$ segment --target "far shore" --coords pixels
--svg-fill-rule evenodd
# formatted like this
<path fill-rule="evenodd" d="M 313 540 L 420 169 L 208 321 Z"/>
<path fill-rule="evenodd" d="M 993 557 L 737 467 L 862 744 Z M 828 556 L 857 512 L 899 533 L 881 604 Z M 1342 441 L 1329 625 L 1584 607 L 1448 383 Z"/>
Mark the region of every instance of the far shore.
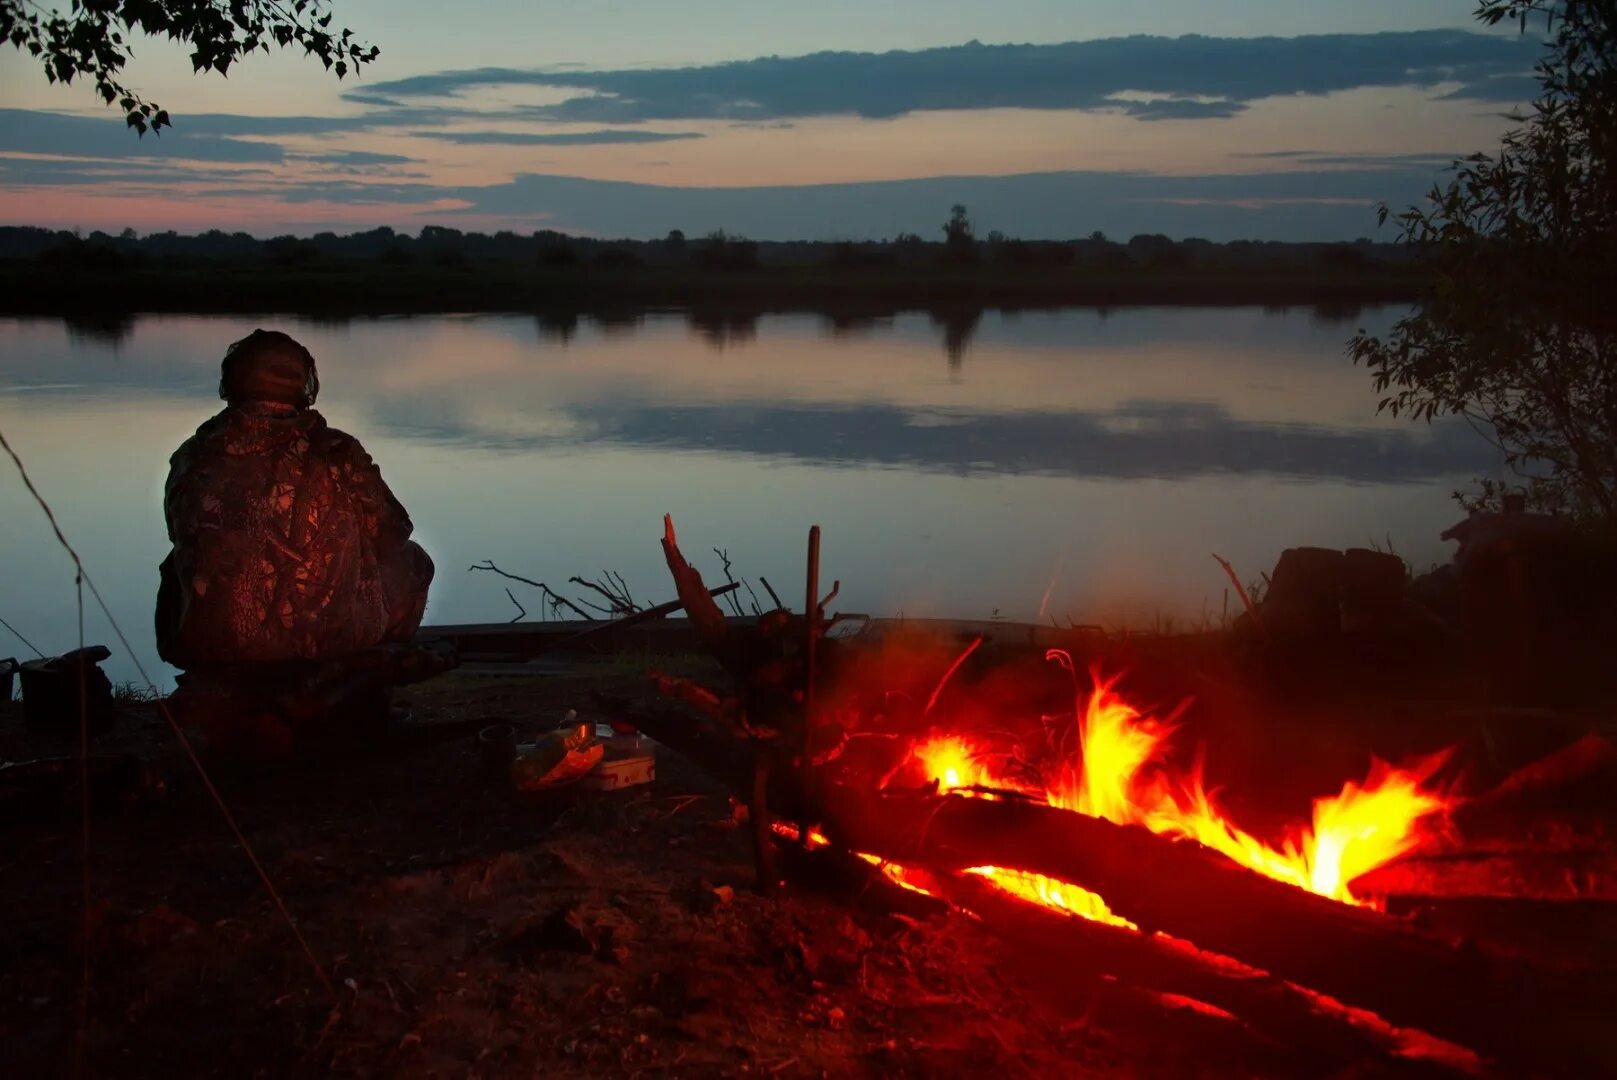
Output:
<path fill-rule="evenodd" d="M 53 265 L 37 259 L 0 259 L 0 313 L 62 316 L 137 313 L 245 313 L 386 314 L 511 311 L 629 312 L 654 306 L 759 313 L 777 310 L 809 310 L 852 319 L 904 310 L 1145 305 L 1230 305 L 1315 306 L 1351 313 L 1363 305 L 1415 302 L 1426 281 L 1417 269 L 1402 264 L 1346 268 L 1283 262 L 1237 267 L 1213 265 L 1176 267 L 1010 266 L 993 264 L 862 267 L 769 264 L 736 269 L 681 265 L 536 265 L 496 261 L 401 265 L 375 260 L 324 259 L 293 267 L 262 259 L 168 260 L 104 266 Z"/>

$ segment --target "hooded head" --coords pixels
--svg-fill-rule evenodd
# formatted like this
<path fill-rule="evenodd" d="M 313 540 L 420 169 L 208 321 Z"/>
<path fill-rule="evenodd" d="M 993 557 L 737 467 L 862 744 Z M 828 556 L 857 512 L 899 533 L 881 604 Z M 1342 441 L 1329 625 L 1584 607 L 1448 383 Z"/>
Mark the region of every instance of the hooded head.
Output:
<path fill-rule="evenodd" d="M 284 332 L 257 329 L 249 336 L 231 345 L 222 362 L 219 396 L 232 405 L 260 402 L 278 403 L 301 409 L 312 406 L 318 394 L 319 384 L 315 361 L 310 352 Z"/>

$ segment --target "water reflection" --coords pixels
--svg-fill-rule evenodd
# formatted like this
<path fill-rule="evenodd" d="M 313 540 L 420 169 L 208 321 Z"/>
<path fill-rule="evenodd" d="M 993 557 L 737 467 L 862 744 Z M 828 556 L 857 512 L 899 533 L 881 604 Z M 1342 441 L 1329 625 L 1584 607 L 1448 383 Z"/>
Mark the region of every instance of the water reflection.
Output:
<path fill-rule="evenodd" d="M 159 494 L 169 452 L 217 408 L 218 361 L 226 346 L 260 325 L 287 329 L 311 348 L 321 363 L 323 412 L 370 447 L 444 571 L 434 589 L 429 620 L 477 621 L 507 617 L 504 593 L 453 570 L 487 558 L 541 580 L 609 567 L 658 600 L 668 590 L 656 540 L 663 511 L 683 517 L 695 550 L 728 547 L 741 573 L 795 581 L 806 525 L 826 526 L 828 569 L 842 579 L 847 610 L 1037 618 L 1041 601 L 1080 620 L 1133 624 L 1217 608 L 1225 582 L 1206 552 L 1217 550 L 1253 576 L 1293 543 L 1345 546 L 1388 535 L 1419 567 L 1448 555 L 1437 535 L 1456 516 L 1448 492 L 1493 464 L 1489 449 L 1462 424 L 1411 425 L 1376 415 L 1373 387 L 1345 358 L 1337 316 L 1246 308 L 892 312 L 875 307 L 838 313 L 618 312 L 297 320 L 149 316 L 92 327 L 55 320 L 0 320 L 0 425 L 29 462 L 127 628 L 145 631 L 164 541 Z M 0 613 L 32 637 L 73 640 L 71 577 L 14 477 L 0 476 Z M 1358 311 L 1353 319 L 1376 333 L 1401 312 Z"/>
<path fill-rule="evenodd" d="M 962 308 L 930 313 L 934 324 L 941 327 L 944 351 L 947 358 L 950 371 L 957 374 L 962 366 L 967 350 L 982 318 L 983 312 L 977 308 Z"/>
<path fill-rule="evenodd" d="M 842 406 L 832 409 L 788 406 L 649 406 L 623 402 L 569 406 L 561 434 L 502 439 L 505 449 L 542 449 L 563 443 L 719 451 L 784 458 L 818 465 L 898 467 L 964 476 L 993 474 L 1175 479 L 1226 473 L 1246 473 L 1371 483 L 1404 483 L 1487 470 L 1492 458 L 1469 430 L 1449 425 L 1426 437 L 1413 432 L 1341 431 L 1306 425 L 1281 426 L 1241 422 L 1211 402 L 1133 401 L 1106 413 L 1046 412 L 1003 414 L 960 412 L 919 413 L 888 406 Z M 404 423 L 408 430 L 470 445 L 488 445 L 491 433 L 477 428 L 432 427 L 419 416 Z"/>
<path fill-rule="evenodd" d="M 302 320 L 294 329 L 316 352 L 334 406 L 363 413 L 364 427 L 471 448 L 531 453 L 593 446 L 714 451 L 841 467 L 874 466 L 953 474 L 1179 479 L 1232 473 L 1377 484 L 1421 482 L 1486 472 L 1494 464 L 1490 449 L 1461 423 L 1413 426 L 1379 418 L 1364 374 L 1327 350 L 1335 342 L 1314 311 L 1303 320 L 1311 347 L 1292 350 L 1209 336 L 1184 348 L 1174 334 L 1149 335 L 1184 319 L 1216 322 L 1218 312 L 1141 313 L 1121 335 L 1110 334 L 1115 313 L 1070 314 L 996 315 L 972 378 L 964 378 L 964 355 L 985 325 L 983 311 L 963 309 L 897 317 L 826 320 L 774 315 L 759 354 L 728 355 L 740 343 L 759 343 L 763 317 L 757 312 L 539 314 L 539 344 L 511 335 L 518 321 L 504 317 Z M 68 323 L 65 349 L 32 346 L 56 324 L 41 320 L 0 326 L 9 345 L 0 385 L 49 397 L 212 389 L 217 355 L 250 321 L 175 318 L 141 322 L 149 348 L 129 348 L 137 322 Z M 939 383 L 918 346 L 928 327 L 942 332 L 950 378 Z M 129 361 L 110 368 L 99 357 L 120 349 Z M 1282 325 L 1270 314 L 1262 320 L 1277 337 Z M 685 341 L 669 332 L 684 323 Z"/>
<path fill-rule="evenodd" d="M 755 310 L 713 310 L 697 309 L 688 313 L 687 318 L 692 334 L 702 340 L 711 348 L 718 351 L 750 344 L 757 338 L 759 321 L 761 313 Z"/>
<path fill-rule="evenodd" d="M 564 345 L 572 341 L 577 334 L 580 323 L 580 314 L 571 308 L 539 313 L 535 318 L 541 339 L 554 341 Z"/>
<path fill-rule="evenodd" d="M 116 353 L 133 332 L 137 319 L 135 315 L 124 313 L 92 312 L 79 312 L 64 317 L 63 322 L 70 340 L 76 344 L 93 347 L 106 346 Z"/>

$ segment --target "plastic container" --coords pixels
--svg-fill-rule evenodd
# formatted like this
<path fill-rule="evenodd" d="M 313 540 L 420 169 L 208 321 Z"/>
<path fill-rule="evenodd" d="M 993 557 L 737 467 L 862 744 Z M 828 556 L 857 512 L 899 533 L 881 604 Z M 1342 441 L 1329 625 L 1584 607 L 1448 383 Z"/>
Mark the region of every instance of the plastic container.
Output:
<path fill-rule="evenodd" d="M 515 786 L 520 790 L 535 790 L 570 783 L 589 773 L 600 762 L 604 752 L 604 745 L 597 739 L 594 725 L 576 721 L 576 712 L 570 710 L 561 728 L 540 736 L 533 744 L 517 747 L 516 758 L 510 763 L 510 775 Z"/>

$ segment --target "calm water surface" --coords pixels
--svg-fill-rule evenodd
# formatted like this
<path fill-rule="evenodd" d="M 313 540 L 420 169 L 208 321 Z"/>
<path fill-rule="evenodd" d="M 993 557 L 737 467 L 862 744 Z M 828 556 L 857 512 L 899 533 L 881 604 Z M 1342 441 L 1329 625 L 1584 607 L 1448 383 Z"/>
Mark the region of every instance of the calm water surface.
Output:
<path fill-rule="evenodd" d="M 565 325 L 524 316 L 416 317 L 313 322 L 294 319 L 156 316 L 93 329 L 48 319 L 0 320 L 0 427 L 24 459 L 148 668 L 160 676 L 150 626 L 157 565 L 167 548 L 159 498 L 170 452 L 216 409 L 217 364 L 226 346 L 259 325 L 289 330 L 318 357 L 326 419 L 365 441 L 440 568 L 426 616 L 430 622 L 502 621 L 515 613 L 497 579 L 465 569 L 481 559 L 559 587 L 570 575 L 620 571 L 642 601 L 672 596 L 658 546 L 663 512 L 673 512 L 686 551 L 710 577 L 723 579 L 713 547 L 726 548 L 739 574 L 767 577 L 796 607 L 807 527 L 824 526 L 824 577 L 842 579 L 840 610 L 1142 625 L 1220 616 L 1228 584 L 1209 553 L 1220 552 L 1252 579 L 1286 546 L 1391 544 L 1419 567 L 1449 556 L 1437 534 L 1459 516 L 1449 493 L 1495 465 L 1486 446 L 1463 425 L 1414 425 L 1377 416 L 1368 375 L 1345 360 L 1342 344 L 1357 325 L 1384 330 L 1399 313 L 1391 307 L 1332 322 L 1305 310 L 1143 308 L 984 315 L 974 326 L 910 314 L 848 328 L 813 315 L 766 316 L 749 325 L 695 325 L 677 312 Z M 0 477 L 0 616 L 53 654 L 75 642 L 73 568 L 6 461 Z M 91 611 L 87 636 L 115 645 L 102 617 Z M 134 678 L 128 656 L 106 665 L 115 678 Z M 0 629 L 0 657 L 26 650 Z M 536 619 L 537 597 L 517 593 Z"/>

